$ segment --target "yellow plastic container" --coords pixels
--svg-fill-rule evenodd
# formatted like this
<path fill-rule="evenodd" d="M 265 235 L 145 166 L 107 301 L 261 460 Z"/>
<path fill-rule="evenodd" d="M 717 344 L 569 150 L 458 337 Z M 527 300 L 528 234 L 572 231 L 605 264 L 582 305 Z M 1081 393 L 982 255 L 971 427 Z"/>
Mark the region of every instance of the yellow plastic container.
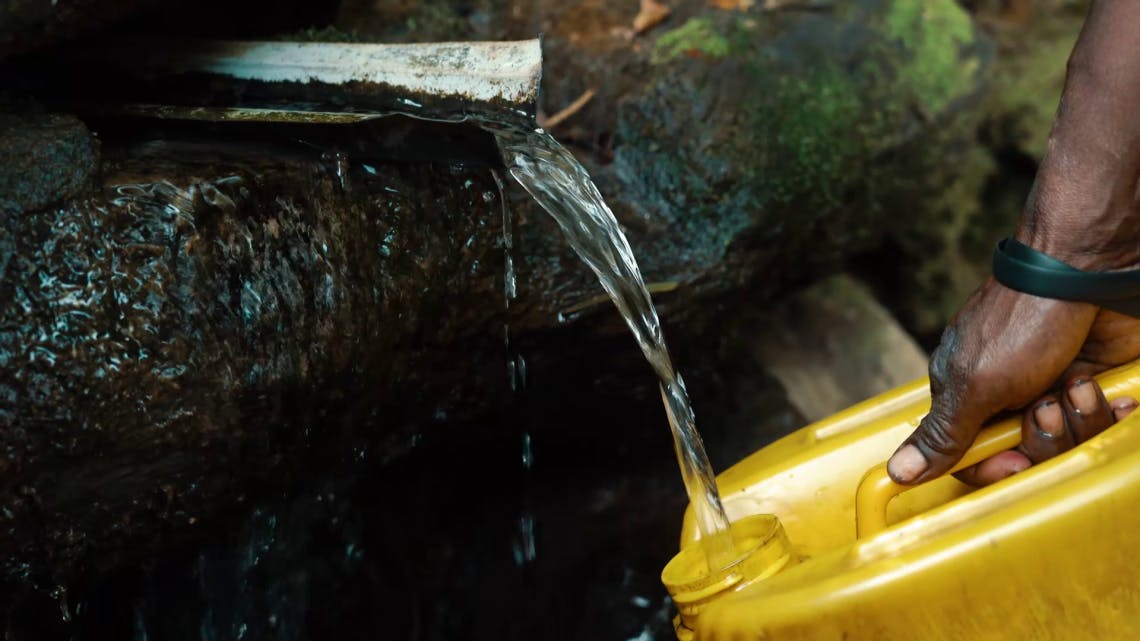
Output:
<path fill-rule="evenodd" d="M 677 632 L 682 641 L 764 640 L 927 641 L 1042 640 L 1075 641 L 1140 639 L 1140 563 L 1134 550 L 1140 542 L 1140 411 L 1068 453 L 978 491 L 947 476 L 908 490 L 887 478 L 884 462 L 930 408 L 926 379 L 870 400 L 796 432 L 755 453 L 720 475 L 718 483 L 743 559 L 710 577 L 704 568 L 691 511 L 686 514 L 681 550 L 661 575 L 678 605 Z M 986 428 L 959 468 L 1019 443 L 1020 417 L 1012 417 Z M 1140 364 L 1134 363 L 1098 377 L 1109 399 L 1123 394 L 1140 398 Z"/>

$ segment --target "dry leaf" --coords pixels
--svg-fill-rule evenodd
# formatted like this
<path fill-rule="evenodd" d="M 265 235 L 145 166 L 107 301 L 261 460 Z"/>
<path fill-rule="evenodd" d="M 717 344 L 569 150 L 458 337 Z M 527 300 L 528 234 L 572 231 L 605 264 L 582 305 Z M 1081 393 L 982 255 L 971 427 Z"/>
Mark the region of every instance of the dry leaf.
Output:
<path fill-rule="evenodd" d="M 641 34 L 662 22 L 670 13 L 669 7 L 653 0 L 641 0 L 639 11 L 633 22 L 633 29 L 636 34 Z"/>

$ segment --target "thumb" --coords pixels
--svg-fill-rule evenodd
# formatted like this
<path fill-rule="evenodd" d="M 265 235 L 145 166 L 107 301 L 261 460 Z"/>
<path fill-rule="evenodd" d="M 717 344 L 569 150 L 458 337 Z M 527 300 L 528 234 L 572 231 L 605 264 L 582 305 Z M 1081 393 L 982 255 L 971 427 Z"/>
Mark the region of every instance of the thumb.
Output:
<path fill-rule="evenodd" d="M 978 387 L 971 384 L 972 373 L 963 372 L 956 376 L 946 376 L 934 365 L 940 354 L 936 353 L 931 368 L 932 405 L 930 411 L 921 421 L 918 427 L 903 443 L 888 461 L 888 473 L 895 482 L 902 484 L 918 483 L 948 472 L 962 457 L 972 444 L 985 420 L 993 413 L 981 394 L 969 394 L 966 390 Z"/>
<path fill-rule="evenodd" d="M 888 473 L 895 482 L 902 484 L 918 483 L 946 473 L 961 459 L 972 443 L 980 428 L 980 423 L 956 422 L 946 410 L 939 411 L 932 409 L 931 413 L 924 417 L 916 430 L 892 456 L 888 462 Z"/>

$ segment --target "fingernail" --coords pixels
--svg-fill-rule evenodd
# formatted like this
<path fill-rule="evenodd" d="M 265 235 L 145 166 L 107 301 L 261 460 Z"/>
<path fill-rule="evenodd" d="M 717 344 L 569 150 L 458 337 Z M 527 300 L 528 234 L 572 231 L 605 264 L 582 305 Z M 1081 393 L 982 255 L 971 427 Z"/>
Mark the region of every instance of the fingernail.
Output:
<path fill-rule="evenodd" d="M 1087 379 L 1078 379 L 1073 382 L 1068 391 L 1069 398 L 1074 408 L 1078 414 L 1088 415 L 1096 411 L 1098 402 L 1096 391 L 1093 385 L 1091 385 Z"/>
<path fill-rule="evenodd" d="M 888 463 L 888 471 L 895 480 L 904 483 L 909 483 L 922 474 L 928 468 L 928 462 L 916 446 L 908 444 L 893 455 Z"/>
<path fill-rule="evenodd" d="M 1137 401 L 1130 397 L 1123 397 L 1112 400 L 1110 404 L 1113 409 L 1122 410 L 1131 410 L 1137 408 Z"/>
<path fill-rule="evenodd" d="M 1124 397 L 1112 400 L 1110 404 L 1113 410 L 1114 418 L 1118 421 L 1122 420 L 1131 414 L 1137 407 L 1137 401 L 1129 397 Z"/>
<path fill-rule="evenodd" d="M 1038 431 L 1048 437 L 1052 438 L 1060 436 L 1064 433 L 1064 421 L 1059 404 L 1052 400 L 1046 400 L 1039 404 L 1034 411 L 1034 416 Z"/>

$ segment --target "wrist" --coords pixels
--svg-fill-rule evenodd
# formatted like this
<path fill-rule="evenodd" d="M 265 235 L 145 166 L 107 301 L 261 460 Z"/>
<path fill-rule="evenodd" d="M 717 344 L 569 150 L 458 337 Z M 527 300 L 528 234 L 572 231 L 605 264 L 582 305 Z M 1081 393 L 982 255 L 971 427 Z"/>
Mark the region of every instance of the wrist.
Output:
<path fill-rule="evenodd" d="M 1083 270 L 1114 270 L 1140 263 L 1140 122 L 1135 113 L 1140 100 L 1140 58 L 1134 54 L 1140 47 L 1140 33 L 1135 26 L 1140 20 L 1140 2 L 1097 1 L 1092 4 L 1088 18 L 1069 61 L 1063 93 L 1052 132 L 1016 235 L 1019 241 Z"/>
<path fill-rule="evenodd" d="M 1104 203 L 1079 204 L 1070 202 L 1064 205 L 1027 207 L 1014 236 L 1018 241 L 1079 269 L 1090 271 L 1106 271 L 1126 268 L 1140 263 L 1140 228 L 1137 224 L 1137 214 L 1131 207 L 1103 207 Z"/>
<path fill-rule="evenodd" d="M 1021 242 L 1082 270 L 1111 270 L 1140 264 L 1140 173 L 1140 161 L 1120 155 L 1101 146 L 1088 144 L 1089 138 L 1079 138 L 1079 132 L 1067 132 L 1059 121 L 1021 217 L 1015 238 Z"/>

